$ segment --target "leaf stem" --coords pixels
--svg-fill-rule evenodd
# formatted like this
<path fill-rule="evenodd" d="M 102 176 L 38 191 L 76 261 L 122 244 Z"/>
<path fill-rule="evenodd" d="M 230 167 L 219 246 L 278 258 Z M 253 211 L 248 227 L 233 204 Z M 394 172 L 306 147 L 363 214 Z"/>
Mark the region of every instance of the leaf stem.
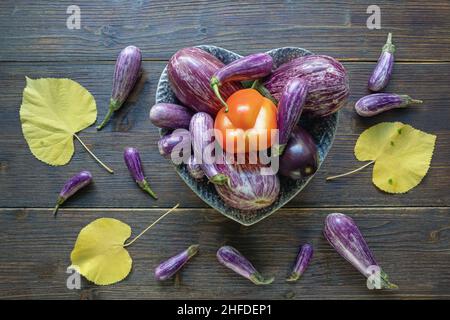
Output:
<path fill-rule="evenodd" d="M 128 247 L 138 239 L 146 232 L 161 220 L 167 215 L 180 206 L 177 203 L 173 208 L 169 210 L 161 216 L 154 222 L 145 229 L 142 232 L 129 242 L 123 245 L 123 247 Z"/>
<path fill-rule="evenodd" d="M 327 182 L 329 180 L 331 180 L 345 176 L 350 175 L 359 171 L 374 163 L 376 161 L 374 160 L 371 161 L 356 169 L 346 173 L 329 177 L 326 178 Z"/>
<path fill-rule="evenodd" d="M 81 144 L 94 159 L 104 168 L 110 173 L 112 174 L 115 172 L 105 164 L 98 158 L 97 157 L 83 142 L 79 137 L 78 135 L 74 133 L 74 136 Z"/>

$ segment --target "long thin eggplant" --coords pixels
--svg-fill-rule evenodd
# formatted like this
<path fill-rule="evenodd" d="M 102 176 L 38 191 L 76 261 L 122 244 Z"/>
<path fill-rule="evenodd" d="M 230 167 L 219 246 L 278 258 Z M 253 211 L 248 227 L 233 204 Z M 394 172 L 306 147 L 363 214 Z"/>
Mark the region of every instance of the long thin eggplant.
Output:
<path fill-rule="evenodd" d="M 130 173 L 135 181 L 142 190 L 146 192 L 155 199 L 158 199 L 157 195 L 154 193 L 144 175 L 142 164 L 139 152 L 136 148 L 131 147 L 127 147 L 124 151 L 124 160 Z"/>
<path fill-rule="evenodd" d="M 289 177 L 295 180 L 301 179 L 309 176 L 313 174 L 317 171 L 319 163 L 319 156 L 317 146 L 311 135 L 304 129 L 299 126 L 296 126 L 293 131 L 282 156 L 280 158 L 280 166 L 279 171 L 281 175 Z"/>
<path fill-rule="evenodd" d="M 367 287 L 379 289 L 386 288 L 393 289 L 398 287 L 394 284 L 390 283 L 387 274 L 380 268 L 366 242 L 358 227 L 351 218 L 341 213 L 332 213 L 327 216 L 325 220 L 324 231 L 324 236 L 335 250 L 358 270 L 362 274 L 368 278 Z"/>
<path fill-rule="evenodd" d="M 190 155 L 191 147 L 190 149 L 191 143 L 191 135 L 189 131 L 185 129 L 177 129 L 171 133 L 164 136 L 158 141 L 158 145 L 159 153 L 166 158 L 170 158 L 175 149 L 174 156 L 182 158 L 184 157 L 184 151 L 189 151 Z"/>
<path fill-rule="evenodd" d="M 313 254 L 313 249 L 312 245 L 308 244 L 304 244 L 300 249 L 298 254 L 292 271 L 290 276 L 289 277 L 286 281 L 291 282 L 297 281 L 303 274 L 309 265 L 310 262 Z"/>
<path fill-rule="evenodd" d="M 284 150 L 294 128 L 297 124 L 300 118 L 307 96 L 308 90 L 306 81 L 298 78 L 293 78 L 287 82 L 286 86 L 283 91 L 278 104 L 277 125 L 279 132 L 279 144 L 276 149 L 276 155 L 281 155 L 284 151 Z"/>
<path fill-rule="evenodd" d="M 394 44 L 392 44 L 392 33 L 389 33 L 387 40 L 385 44 L 382 49 L 382 52 L 379 58 L 376 66 L 368 82 L 368 86 L 369 90 L 376 92 L 381 90 L 386 87 L 391 77 L 394 63 L 394 54 L 396 49 Z"/>
<path fill-rule="evenodd" d="M 212 77 L 210 83 L 211 87 L 218 98 L 227 109 L 228 107 L 226 103 L 223 99 L 220 93 L 220 87 L 224 84 L 231 81 L 241 81 L 256 80 L 269 75 L 273 67 L 273 60 L 271 56 L 266 53 L 257 53 L 236 60 L 216 71 Z"/>
<path fill-rule="evenodd" d="M 365 117 L 370 117 L 392 109 L 399 108 L 403 108 L 409 105 L 414 104 L 420 104 L 424 101 L 414 99 L 407 95 L 401 95 L 389 93 L 377 93 L 375 94 L 367 95 L 358 100 L 355 105 L 355 109 L 358 115 Z"/>
<path fill-rule="evenodd" d="M 179 101 L 184 105 L 198 112 L 205 112 L 213 116 L 223 107 L 221 102 L 210 88 L 210 80 L 214 73 L 225 65 L 214 56 L 198 48 L 182 48 L 172 56 L 169 62 L 167 70 L 171 87 Z M 229 82 L 220 87 L 220 93 L 225 100 L 234 92 L 242 88 L 241 84 L 237 82 Z"/>
<path fill-rule="evenodd" d="M 338 61 L 332 57 L 319 55 L 309 55 L 297 58 L 287 63 L 283 64 L 273 72 L 265 81 L 263 85 L 275 99 L 279 100 L 286 85 L 291 78 L 300 78 L 306 80 L 308 87 L 308 93 L 303 113 L 318 117 L 322 117 L 327 116 L 337 111 L 344 106 L 349 95 L 349 82 L 347 73 L 343 65 Z"/>
<path fill-rule="evenodd" d="M 186 162 L 187 169 L 189 173 L 193 178 L 198 180 L 203 178 L 205 175 L 200 164 L 196 163 L 195 158 L 192 154 L 189 158 L 187 164 Z"/>
<path fill-rule="evenodd" d="M 155 276 L 156 280 L 161 281 L 168 279 L 178 272 L 193 256 L 197 254 L 199 245 L 191 245 L 190 247 L 165 261 L 160 264 L 155 270 Z"/>
<path fill-rule="evenodd" d="M 248 259 L 247 259 L 238 251 L 234 248 L 230 246 L 222 246 L 217 252 L 217 258 L 220 263 L 238 274 L 248 279 L 252 282 L 257 285 L 266 285 L 272 283 L 274 280 L 274 277 L 268 278 L 263 277 L 255 268 Z"/>
<path fill-rule="evenodd" d="M 114 74 L 112 90 L 108 112 L 101 124 L 97 127 L 97 131 L 103 128 L 109 120 L 114 112 L 120 108 L 134 87 L 139 77 L 141 65 L 142 55 L 140 49 L 134 46 L 128 46 L 120 52 L 116 62 Z"/>
<path fill-rule="evenodd" d="M 62 189 L 59 194 L 53 213 L 54 216 L 56 216 L 59 208 L 67 199 L 73 195 L 79 190 L 92 182 L 92 174 L 88 171 L 82 171 L 77 174 L 71 177 L 64 185 Z"/>
<path fill-rule="evenodd" d="M 209 180 L 211 182 L 217 185 L 224 185 L 229 183 L 229 179 L 226 175 L 219 172 L 216 167 L 214 156 L 212 152 L 208 154 L 207 150 L 213 151 L 214 147 L 214 121 L 210 115 L 204 112 L 197 112 L 192 118 L 190 124 L 190 130 L 192 138 L 192 144 L 196 163 L 200 164 L 203 171 Z"/>
<path fill-rule="evenodd" d="M 176 129 L 182 128 L 185 129 L 189 129 L 190 120 L 194 114 L 190 110 L 185 107 L 176 104 L 166 103 L 158 103 L 151 108 L 149 117 L 152 123 L 156 126 L 161 128 Z"/>

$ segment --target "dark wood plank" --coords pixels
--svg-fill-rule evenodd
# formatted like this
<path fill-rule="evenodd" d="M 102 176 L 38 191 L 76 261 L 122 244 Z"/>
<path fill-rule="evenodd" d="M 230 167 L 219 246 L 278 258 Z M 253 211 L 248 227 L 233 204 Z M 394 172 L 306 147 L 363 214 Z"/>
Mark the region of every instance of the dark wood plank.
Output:
<path fill-rule="evenodd" d="M 75 64 L 55 63 L 30 64 L 0 63 L 0 85 L 3 90 L 1 98 L 2 106 L 0 149 L 0 207 L 52 207 L 60 187 L 69 176 L 83 169 L 92 170 L 96 183 L 68 202 L 67 207 L 168 207 L 179 201 L 186 207 L 202 207 L 206 206 L 180 179 L 167 161 L 160 156 L 157 150 L 158 132 L 148 119 L 149 108 L 153 104 L 156 84 L 164 63 L 148 61 L 144 64 L 148 77 L 142 86 L 142 91 L 115 116 L 108 127 L 97 133 L 94 127 L 87 129 L 80 135 L 103 160 L 116 170 L 115 175 L 109 175 L 95 163 L 76 141 L 75 155 L 69 165 L 61 167 L 51 167 L 35 159 L 30 152 L 22 135 L 19 118 L 19 108 L 26 75 L 32 77 L 70 77 L 87 87 L 96 97 L 100 118 L 104 117 L 110 92 L 110 79 L 114 67 L 112 62 Z M 450 174 L 450 130 L 448 123 L 450 118 L 448 82 L 450 75 L 450 64 L 444 63 L 416 64 L 397 64 L 395 74 L 388 91 L 410 94 L 425 101 L 424 105 L 402 110 L 397 110 L 369 119 L 359 118 L 352 110 L 353 103 L 366 92 L 366 80 L 373 63 L 345 63 L 351 79 L 351 98 L 341 114 L 338 132 L 334 145 L 323 167 L 309 185 L 288 206 L 293 207 L 370 206 L 450 206 L 450 195 L 448 181 Z M 402 121 L 420 129 L 438 135 L 437 144 L 430 171 L 421 184 L 406 195 L 387 196 L 371 184 L 371 168 L 350 177 L 332 182 L 325 182 L 325 176 L 344 172 L 362 165 L 354 158 L 353 148 L 358 135 L 366 128 L 383 121 Z M 155 190 L 161 196 L 157 202 L 138 190 L 123 164 L 122 155 L 124 146 L 136 146 L 141 150 L 146 172 Z"/>
<path fill-rule="evenodd" d="M 448 268 L 448 250 L 450 243 L 449 208 L 424 208 L 348 209 L 338 208 L 320 209 L 309 208 L 305 209 L 284 209 L 253 227 L 244 228 L 209 209 L 193 210 L 182 209 L 169 216 L 128 249 L 134 261 L 132 273 L 122 282 L 108 287 L 96 286 L 83 279 L 81 290 L 67 290 L 66 285 L 66 268 L 70 263 L 70 254 L 79 231 L 85 225 L 99 217 L 114 217 L 131 225 L 134 236 L 161 214 L 164 210 L 81 210 L 63 209 L 57 219 L 52 219 L 50 210 L 0 210 L 0 222 L 2 229 L 0 251 L 0 298 L 134 299 L 189 298 L 264 299 L 310 299 L 314 298 L 327 299 L 345 298 L 350 299 L 450 298 L 450 272 Z M 379 263 L 401 289 L 394 291 L 375 292 L 366 289 L 364 278 L 332 249 L 322 235 L 323 220 L 328 213 L 339 211 L 354 217 Z M 245 254 L 263 274 L 276 276 L 275 284 L 265 287 L 257 287 L 217 263 L 215 255 L 216 250 L 223 244 L 233 245 Z M 200 253 L 181 271 L 181 282 L 176 284 L 171 280 L 160 284 L 153 280 L 152 271 L 160 261 L 194 243 L 200 244 Z M 288 284 L 284 280 L 295 258 L 299 245 L 306 242 L 312 243 L 315 251 L 312 263 L 302 279 L 297 284 Z"/>
<path fill-rule="evenodd" d="M 155 1 L 76 1 L 81 10 L 81 30 L 70 30 L 66 27 L 67 7 L 74 4 L 72 0 L 56 1 L 1 1 L 0 6 L 0 42 L 4 44 L 0 53 L 0 61 L 33 61 L 114 60 L 119 50 L 128 44 L 135 44 L 143 49 L 145 59 L 168 59 L 178 48 L 200 44 L 214 44 L 245 54 L 283 46 L 300 46 L 319 53 L 332 55 L 340 58 L 373 60 L 377 58 L 388 31 L 393 31 L 398 50 L 397 58 L 403 60 L 450 60 L 450 3 L 444 0 L 434 1 L 376 1 L 381 8 L 382 30 L 369 30 L 366 26 L 367 8 L 373 1 L 356 1 L 346 0 L 321 2 L 312 0 L 296 1 Z"/>

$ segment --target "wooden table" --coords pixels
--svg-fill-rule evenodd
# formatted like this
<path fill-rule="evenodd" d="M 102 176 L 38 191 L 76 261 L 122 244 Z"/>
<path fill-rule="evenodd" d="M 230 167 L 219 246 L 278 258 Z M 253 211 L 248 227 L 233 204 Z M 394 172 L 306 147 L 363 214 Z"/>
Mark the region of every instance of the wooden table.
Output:
<path fill-rule="evenodd" d="M 0 298 L 129 299 L 203 298 L 334 299 L 413 299 L 450 298 L 450 163 L 450 90 L 450 3 L 446 1 L 376 1 L 381 9 L 382 30 L 368 30 L 366 8 L 374 1 L 334 1 L 321 4 L 316 1 L 104 1 L 40 1 L 1 1 L 0 6 L 0 129 Z M 339 58 L 348 70 L 351 84 L 351 98 L 341 112 L 339 128 L 333 147 L 320 171 L 309 185 L 283 209 L 253 227 L 243 227 L 212 210 L 183 183 L 167 160 L 160 156 L 157 149 L 158 133 L 147 117 L 154 100 L 157 80 L 169 57 L 180 48 L 198 44 L 214 44 L 245 55 L 283 46 L 297 46 Z M 33 158 L 21 133 L 19 110 L 26 77 L 68 77 L 81 83 L 96 97 L 99 119 L 107 110 L 115 59 L 120 49 L 131 43 L 142 48 L 146 75 L 140 83 L 140 94 L 134 94 L 103 131 L 97 133 L 93 125 L 79 134 L 99 156 L 116 171 L 111 176 L 98 166 L 76 141 L 74 158 L 64 167 L 51 167 Z M 353 155 L 354 142 L 364 129 L 384 121 L 400 121 L 437 135 L 437 143 L 429 173 L 418 187 L 403 195 L 389 195 L 378 190 L 371 182 L 371 169 L 333 182 L 325 182 L 325 176 L 344 172 L 360 165 Z M 70 253 L 81 228 L 98 217 L 113 217 L 128 223 L 136 234 L 178 201 L 183 209 L 167 218 L 129 249 L 133 260 L 133 270 L 125 280 L 112 286 L 96 286 L 83 279 L 81 290 L 68 290 L 66 284 Z M 330 212 L 343 212 L 356 220 L 380 264 L 400 288 L 396 291 L 375 292 L 366 289 L 364 278 L 336 253 L 322 237 L 323 218 Z M 397 48 L 395 71 L 387 91 L 408 94 L 425 101 L 424 105 L 390 112 L 367 120 L 357 117 L 352 108 L 356 100 L 367 93 L 366 84 L 388 32 L 392 30 Z M 222 244 L 232 244 L 248 256 L 261 272 L 277 278 L 273 285 L 258 288 L 216 263 L 215 252 Z M 194 243 L 199 243 L 202 251 L 181 273 L 177 280 L 158 284 L 153 278 L 153 269 L 162 260 Z M 154 201 L 138 189 L 124 166 L 122 154 L 125 145 L 140 148 L 147 176 L 161 199 Z M 51 211 L 61 186 L 69 176 L 83 169 L 91 170 L 96 182 L 66 203 L 57 219 L 52 218 Z M 284 281 L 300 244 L 310 242 L 316 247 L 313 262 L 301 281 L 291 285 Z M 66 7 L 77 3 L 81 10 L 81 30 L 66 28 Z"/>

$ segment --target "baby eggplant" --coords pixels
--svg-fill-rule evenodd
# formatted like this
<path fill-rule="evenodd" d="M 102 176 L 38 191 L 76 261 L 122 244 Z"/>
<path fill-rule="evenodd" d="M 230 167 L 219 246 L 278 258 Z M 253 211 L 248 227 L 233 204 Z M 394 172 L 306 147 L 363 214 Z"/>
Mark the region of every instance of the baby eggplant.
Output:
<path fill-rule="evenodd" d="M 401 95 L 389 93 L 377 93 L 375 94 L 367 95 L 358 100 L 355 105 L 355 109 L 358 115 L 365 117 L 370 117 L 381 113 L 388 110 L 398 108 L 402 108 L 407 106 L 411 104 L 420 104 L 424 101 L 413 99 L 407 95 Z"/>
<path fill-rule="evenodd" d="M 308 244 L 304 244 L 301 248 L 298 254 L 295 265 L 294 266 L 292 272 L 290 276 L 286 281 L 291 282 L 297 281 L 303 274 L 307 268 L 309 264 L 313 254 L 313 249 L 312 245 Z"/>
<path fill-rule="evenodd" d="M 127 147 L 124 151 L 124 160 L 128 168 L 128 169 L 136 183 L 138 184 L 140 188 L 146 192 L 155 199 L 159 199 L 158 198 L 151 188 L 144 175 L 141 160 L 140 155 L 137 149 L 131 147 Z"/>
<path fill-rule="evenodd" d="M 65 201 L 79 190 L 92 182 L 92 174 L 88 171 L 82 171 L 77 174 L 71 177 L 64 185 L 61 191 L 57 200 L 53 213 L 55 217 L 59 208 Z"/>
<path fill-rule="evenodd" d="M 369 90 L 376 92 L 381 90 L 386 87 L 391 77 L 392 72 L 394 63 L 395 46 L 392 42 L 392 34 L 389 32 L 387 40 L 385 44 L 382 49 L 382 52 L 379 58 L 376 66 L 368 82 L 368 86 Z"/>
<path fill-rule="evenodd" d="M 168 279 L 178 272 L 193 256 L 197 254 L 199 245 L 191 245 L 190 247 L 176 255 L 161 263 L 155 270 L 155 276 L 156 280 L 161 281 Z"/>
<path fill-rule="evenodd" d="M 153 106 L 150 111 L 150 119 L 152 123 L 156 126 L 161 128 L 178 129 L 178 128 L 189 129 L 189 124 L 192 117 L 193 113 L 185 107 L 176 104 L 166 103 L 158 103 Z"/>

